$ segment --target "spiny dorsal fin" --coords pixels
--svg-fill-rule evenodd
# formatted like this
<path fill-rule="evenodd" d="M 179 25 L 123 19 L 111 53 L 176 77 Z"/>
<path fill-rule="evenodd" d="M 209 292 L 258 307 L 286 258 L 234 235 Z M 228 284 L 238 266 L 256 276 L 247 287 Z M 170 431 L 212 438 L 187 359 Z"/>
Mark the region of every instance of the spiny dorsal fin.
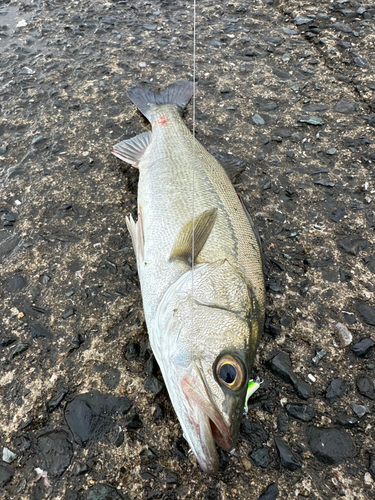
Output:
<path fill-rule="evenodd" d="M 138 135 L 130 139 L 122 141 L 114 146 L 112 152 L 115 156 L 128 163 L 136 167 L 137 166 L 147 147 L 151 141 L 152 133 L 149 131 Z"/>
<path fill-rule="evenodd" d="M 194 228 L 194 262 L 204 246 L 213 228 L 217 215 L 217 208 L 213 208 L 205 211 L 183 226 L 176 240 L 170 256 L 170 261 L 177 260 L 181 260 L 185 261 L 191 265 L 192 255 L 192 246 L 193 226 Z"/>

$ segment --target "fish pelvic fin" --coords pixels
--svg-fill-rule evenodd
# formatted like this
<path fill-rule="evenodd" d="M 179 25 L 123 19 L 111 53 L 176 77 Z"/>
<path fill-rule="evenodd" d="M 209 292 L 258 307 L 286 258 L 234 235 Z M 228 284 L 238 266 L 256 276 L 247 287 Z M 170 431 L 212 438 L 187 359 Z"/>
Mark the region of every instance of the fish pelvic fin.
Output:
<path fill-rule="evenodd" d="M 122 141 L 114 146 L 112 152 L 115 156 L 124 161 L 137 168 L 139 162 L 146 150 L 151 141 L 152 133 L 148 131 L 138 135 L 130 139 Z"/>
<path fill-rule="evenodd" d="M 140 268 L 140 264 L 144 259 L 144 236 L 142 222 L 141 212 L 139 212 L 138 216 L 138 220 L 136 223 L 131 215 L 126 217 L 126 223 L 127 227 L 132 239 L 133 246 L 137 261 L 138 269 Z"/>
<path fill-rule="evenodd" d="M 217 215 L 217 208 L 213 208 L 205 211 L 184 225 L 178 235 L 172 250 L 169 261 L 178 260 L 186 261 L 189 265 L 193 265 L 191 261 L 193 256 L 194 262 L 203 248 L 213 228 Z M 193 230 L 194 232 L 194 254 L 192 257 L 193 248 Z"/>
<path fill-rule="evenodd" d="M 128 97 L 137 107 L 146 118 L 150 121 L 150 109 L 156 106 L 166 104 L 174 104 L 182 110 L 186 107 L 192 96 L 194 91 L 194 83 L 186 80 L 179 80 L 166 87 L 159 92 L 154 92 L 148 89 L 139 87 L 132 88 L 126 93 Z"/>

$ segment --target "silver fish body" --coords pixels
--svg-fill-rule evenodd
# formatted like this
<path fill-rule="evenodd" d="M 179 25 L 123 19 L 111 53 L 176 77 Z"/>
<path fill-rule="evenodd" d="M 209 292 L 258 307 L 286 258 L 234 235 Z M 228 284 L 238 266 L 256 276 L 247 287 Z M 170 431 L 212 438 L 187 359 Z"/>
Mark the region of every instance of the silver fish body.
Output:
<path fill-rule="evenodd" d="M 151 122 L 153 131 L 115 145 L 113 154 L 139 167 L 138 204 L 138 222 L 127 220 L 136 254 L 146 321 L 151 345 L 161 370 L 172 402 L 185 435 L 203 470 L 214 474 L 218 468 L 218 459 L 214 443 L 229 451 L 234 447 L 242 416 L 247 383 L 261 334 L 264 317 L 264 282 L 260 249 L 253 225 L 222 166 L 193 136 L 182 120 L 180 111 L 190 99 L 193 88 L 192 83 L 181 81 L 171 85 L 158 94 L 140 89 L 129 90 L 128 96 Z"/>

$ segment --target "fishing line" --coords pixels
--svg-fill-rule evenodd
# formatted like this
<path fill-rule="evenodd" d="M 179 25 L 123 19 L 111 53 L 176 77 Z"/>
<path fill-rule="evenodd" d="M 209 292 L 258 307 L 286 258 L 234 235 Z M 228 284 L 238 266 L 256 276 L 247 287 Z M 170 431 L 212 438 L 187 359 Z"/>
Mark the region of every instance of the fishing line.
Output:
<path fill-rule="evenodd" d="M 196 0 L 194 0 L 193 3 L 193 133 L 192 131 L 193 139 L 193 156 L 192 179 L 192 254 L 191 258 L 192 260 L 191 264 L 192 268 L 192 298 L 194 294 L 194 265 L 195 243 L 195 225 L 194 221 L 195 213 L 195 135 L 196 101 L 196 86 L 195 82 L 196 78 Z M 194 326 L 194 318 L 193 301 L 192 304 L 192 330 Z"/>

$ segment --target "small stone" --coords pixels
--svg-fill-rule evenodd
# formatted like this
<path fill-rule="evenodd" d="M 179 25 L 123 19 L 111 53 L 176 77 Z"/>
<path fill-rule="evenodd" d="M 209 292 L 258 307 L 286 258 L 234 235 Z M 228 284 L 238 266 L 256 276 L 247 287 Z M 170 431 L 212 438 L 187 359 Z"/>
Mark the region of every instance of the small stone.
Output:
<path fill-rule="evenodd" d="M 139 357 L 140 355 L 140 346 L 139 342 L 130 342 L 127 346 L 126 348 L 125 357 L 128 361 L 131 361 Z"/>
<path fill-rule="evenodd" d="M 262 448 L 253 452 L 249 455 L 251 459 L 252 459 L 256 466 L 263 468 L 267 468 L 270 463 L 270 459 L 268 449 L 266 448 Z"/>
<path fill-rule="evenodd" d="M 332 380 L 328 386 L 327 385 L 326 394 L 326 399 L 328 400 L 329 404 L 332 404 L 339 400 L 347 391 L 348 389 L 348 385 L 346 381 L 344 379 L 340 378 L 335 378 L 337 379 Z"/>
<path fill-rule="evenodd" d="M 363 417 L 366 413 L 370 413 L 370 412 L 367 406 L 361 405 L 359 405 L 355 403 L 350 403 L 350 406 L 353 411 L 357 416 L 359 419 Z"/>
<path fill-rule="evenodd" d="M 323 357 L 326 356 L 327 353 L 326 352 L 324 349 L 320 349 L 322 350 L 317 351 L 315 356 L 316 357 L 312 358 L 312 362 L 314 365 L 318 365 L 318 364 Z"/>
<path fill-rule="evenodd" d="M 367 248 L 369 244 L 368 240 L 362 238 L 357 236 L 350 236 L 338 240 L 337 244 L 340 250 L 342 250 L 347 253 L 354 256 L 358 255 L 359 251 L 363 250 Z"/>
<path fill-rule="evenodd" d="M 363 58 L 359 56 L 355 57 L 354 58 L 354 62 L 357 66 L 361 68 L 365 68 L 368 67 L 368 62 Z"/>
<path fill-rule="evenodd" d="M 346 322 L 351 325 L 356 323 L 357 321 L 353 313 L 345 311 L 343 311 L 343 315 Z"/>
<path fill-rule="evenodd" d="M 278 436 L 274 436 L 274 440 L 280 459 L 282 466 L 291 471 L 294 471 L 302 467 L 302 461 L 300 457 L 295 453 L 291 449 L 284 439 Z"/>
<path fill-rule="evenodd" d="M 286 404 L 285 408 L 288 414 L 295 418 L 304 422 L 308 422 L 315 418 L 316 414 L 314 409 L 306 405 L 300 404 Z"/>
<path fill-rule="evenodd" d="M 99 483 L 94 485 L 87 490 L 87 494 L 86 496 L 87 500 L 122 500 L 123 496 L 118 493 L 116 489 L 106 484 L 101 484 Z"/>
<path fill-rule="evenodd" d="M 341 323 L 337 323 L 336 326 L 337 332 L 338 330 L 339 340 L 341 347 L 346 347 L 350 345 L 353 339 L 351 332 L 350 332 L 346 326 Z"/>
<path fill-rule="evenodd" d="M 6 151 L 7 151 L 7 147 L 6 145 L 2 145 L 1 147 L 0 145 L 0 156 L 5 155 Z"/>
<path fill-rule="evenodd" d="M 375 389 L 373 380 L 369 377 L 365 375 L 362 375 L 356 378 L 356 385 L 359 393 L 364 396 L 374 401 L 375 397 Z"/>
<path fill-rule="evenodd" d="M 23 19 L 21 20 L 17 23 L 16 28 L 24 27 L 28 25 L 27 24 L 26 20 Z"/>
<path fill-rule="evenodd" d="M 9 464 L 13 462 L 17 457 L 17 455 L 9 449 L 5 447 L 3 449 L 2 460 L 7 463 Z"/>
<path fill-rule="evenodd" d="M 353 426 L 357 424 L 359 420 L 355 417 L 342 413 L 340 413 L 336 415 L 335 420 L 337 423 L 345 427 L 349 427 Z"/>
<path fill-rule="evenodd" d="M 323 428 L 312 426 L 308 426 L 306 430 L 306 436 L 308 445 L 312 453 L 323 463 L 329 465 L 335 465 L 354 457 L 355 451 L 355 447 L 351 437 L 343 428 L 334 427 L 328 428 Z"/>
<path fill-rule="evenodd" d="M 118 429 L 118 433 L 116 438 L 114 442 L 114 445 L 117 447 L 121 446 L 123 444 L 124 440 L 124 432 L 120 426 Z"/>
<path fill-rule="evenodd" d="M 326 154 L 331 155 L 333 155 L 337 153 L 337 150 L 335 148 L 331 148 L 327 150 L 326 149 Z"/>
<path fill-rule="evenodd" d="M 240 432 L 241 438 L 249 442 L 252 448 L 258 447 L 263 445 L 268 439 L 268 435 L 260 425 L 253 421 L 246 419 L 241 422 Z"/>
<path fill-rule="evenodd" d="M 370 338 L 365 338 L 360 341 L 352 346 L 352 351 L 358 356 L 362 357 L 366 355 L 375 344 L 375 342 Z"/>
<path fill-rule="evenodd" d="M 0 465 L 0 488 L 2 488 L 12 480 L 14 474 L 14 470 L 10 466 L 4 465 Z"/>
<path fill-rule="evenodd" d="M 276 483 L 272 483 L 264 490 L 258 499 L 259 500 L 276 500 L 279 494 L 279 490 L 277 485 Z"/>
<path fill-rule="evenodd" d="M 252 117 L 253 123 L 260 126 L 265 124 L 265 122 L 262 117 L 258 114 L 254 114 Z"/>
<path fill-rule="evenodd" d="M 324 124 L 324 123 L 323 119 L 317 116 L 310 115 L 307 119 L 300 119 L 299 122 L 304 123 L 306 123 L 315 126 L 320 126 Z"/>
<path fill-rule="evenodd" d="M 354 101 L 349 100 L 345 98 L 342 98 L 341 100 L 337 102 L 334 108 L 334 111 L 344 114 L 350 114 L 356 111 L 358 106 L 356 102 Z"/>
<path fill-rule="evenodd" d="M 171 472 L 167 472 L 166 476 L 166 480 L 167 484 L 174 484 L 178 483 L 178 475 L 175 473 Z"/>
<path fill-rule="evenodd" d="M 9 288 L 12 293 L 19 293 L 27 284 L 26 280 L 21 276 L 13 276 L 9 281 Z"/>
<path fill-rule="evenodd" d="M 139 67 L 144 68 L 146 67 L 146 62 L 139 62 Z"/>
<path fill-rule="evenodd" d="M 302 24 L 307 24 L 313 21 L 313 19 L 301 16 L 298 16 L 294 18 L 294 21 L 297 26 L 304 25 Z"/>
<path fill-rule="evenodd" d="M 277 427 L 279 431 L 283 432 L 287 432 L 289 429 L 288 416 L 284 412 L 280 412 L 278 415 L 277 420 Z"/>
<path fill-rule="evenodd" d="M 138 413 L 135 413 L 131 418 L 126 424 L 125 427 L 130 430 L 137 430 L 143 427 L 143 422 L 142 422 Z"/>
<path fill-rule="evenodd" d="M 370 463 L 369 472 L 375 482 L 375 456 L 372 452 L 372 454 L 370 454 Z"/>
<path fill-rule="evenodd" d="M 79 462 L 75 464 L 72 470 L 73 474 L 74 474 L 77 476 L 87 473 L 89 469 L 86 463 L 81 463 Z"/>
<path fill-rule="evenodd" d="M 375 307 L 369 305 L 365 303 L 359 303 L 357 307 L 357 311 L 362 320 L 369 325 L 374 326 L 375 326 Z"/>
<path fill-rule="evenodd" d="M 146 379 L 143 385 L 148 390 L 149 390 L 155 394 L 159 394 L 162 390 L 164 386 L 164 384 L 158 379 L 153 375 L 149 375 Z"/>

